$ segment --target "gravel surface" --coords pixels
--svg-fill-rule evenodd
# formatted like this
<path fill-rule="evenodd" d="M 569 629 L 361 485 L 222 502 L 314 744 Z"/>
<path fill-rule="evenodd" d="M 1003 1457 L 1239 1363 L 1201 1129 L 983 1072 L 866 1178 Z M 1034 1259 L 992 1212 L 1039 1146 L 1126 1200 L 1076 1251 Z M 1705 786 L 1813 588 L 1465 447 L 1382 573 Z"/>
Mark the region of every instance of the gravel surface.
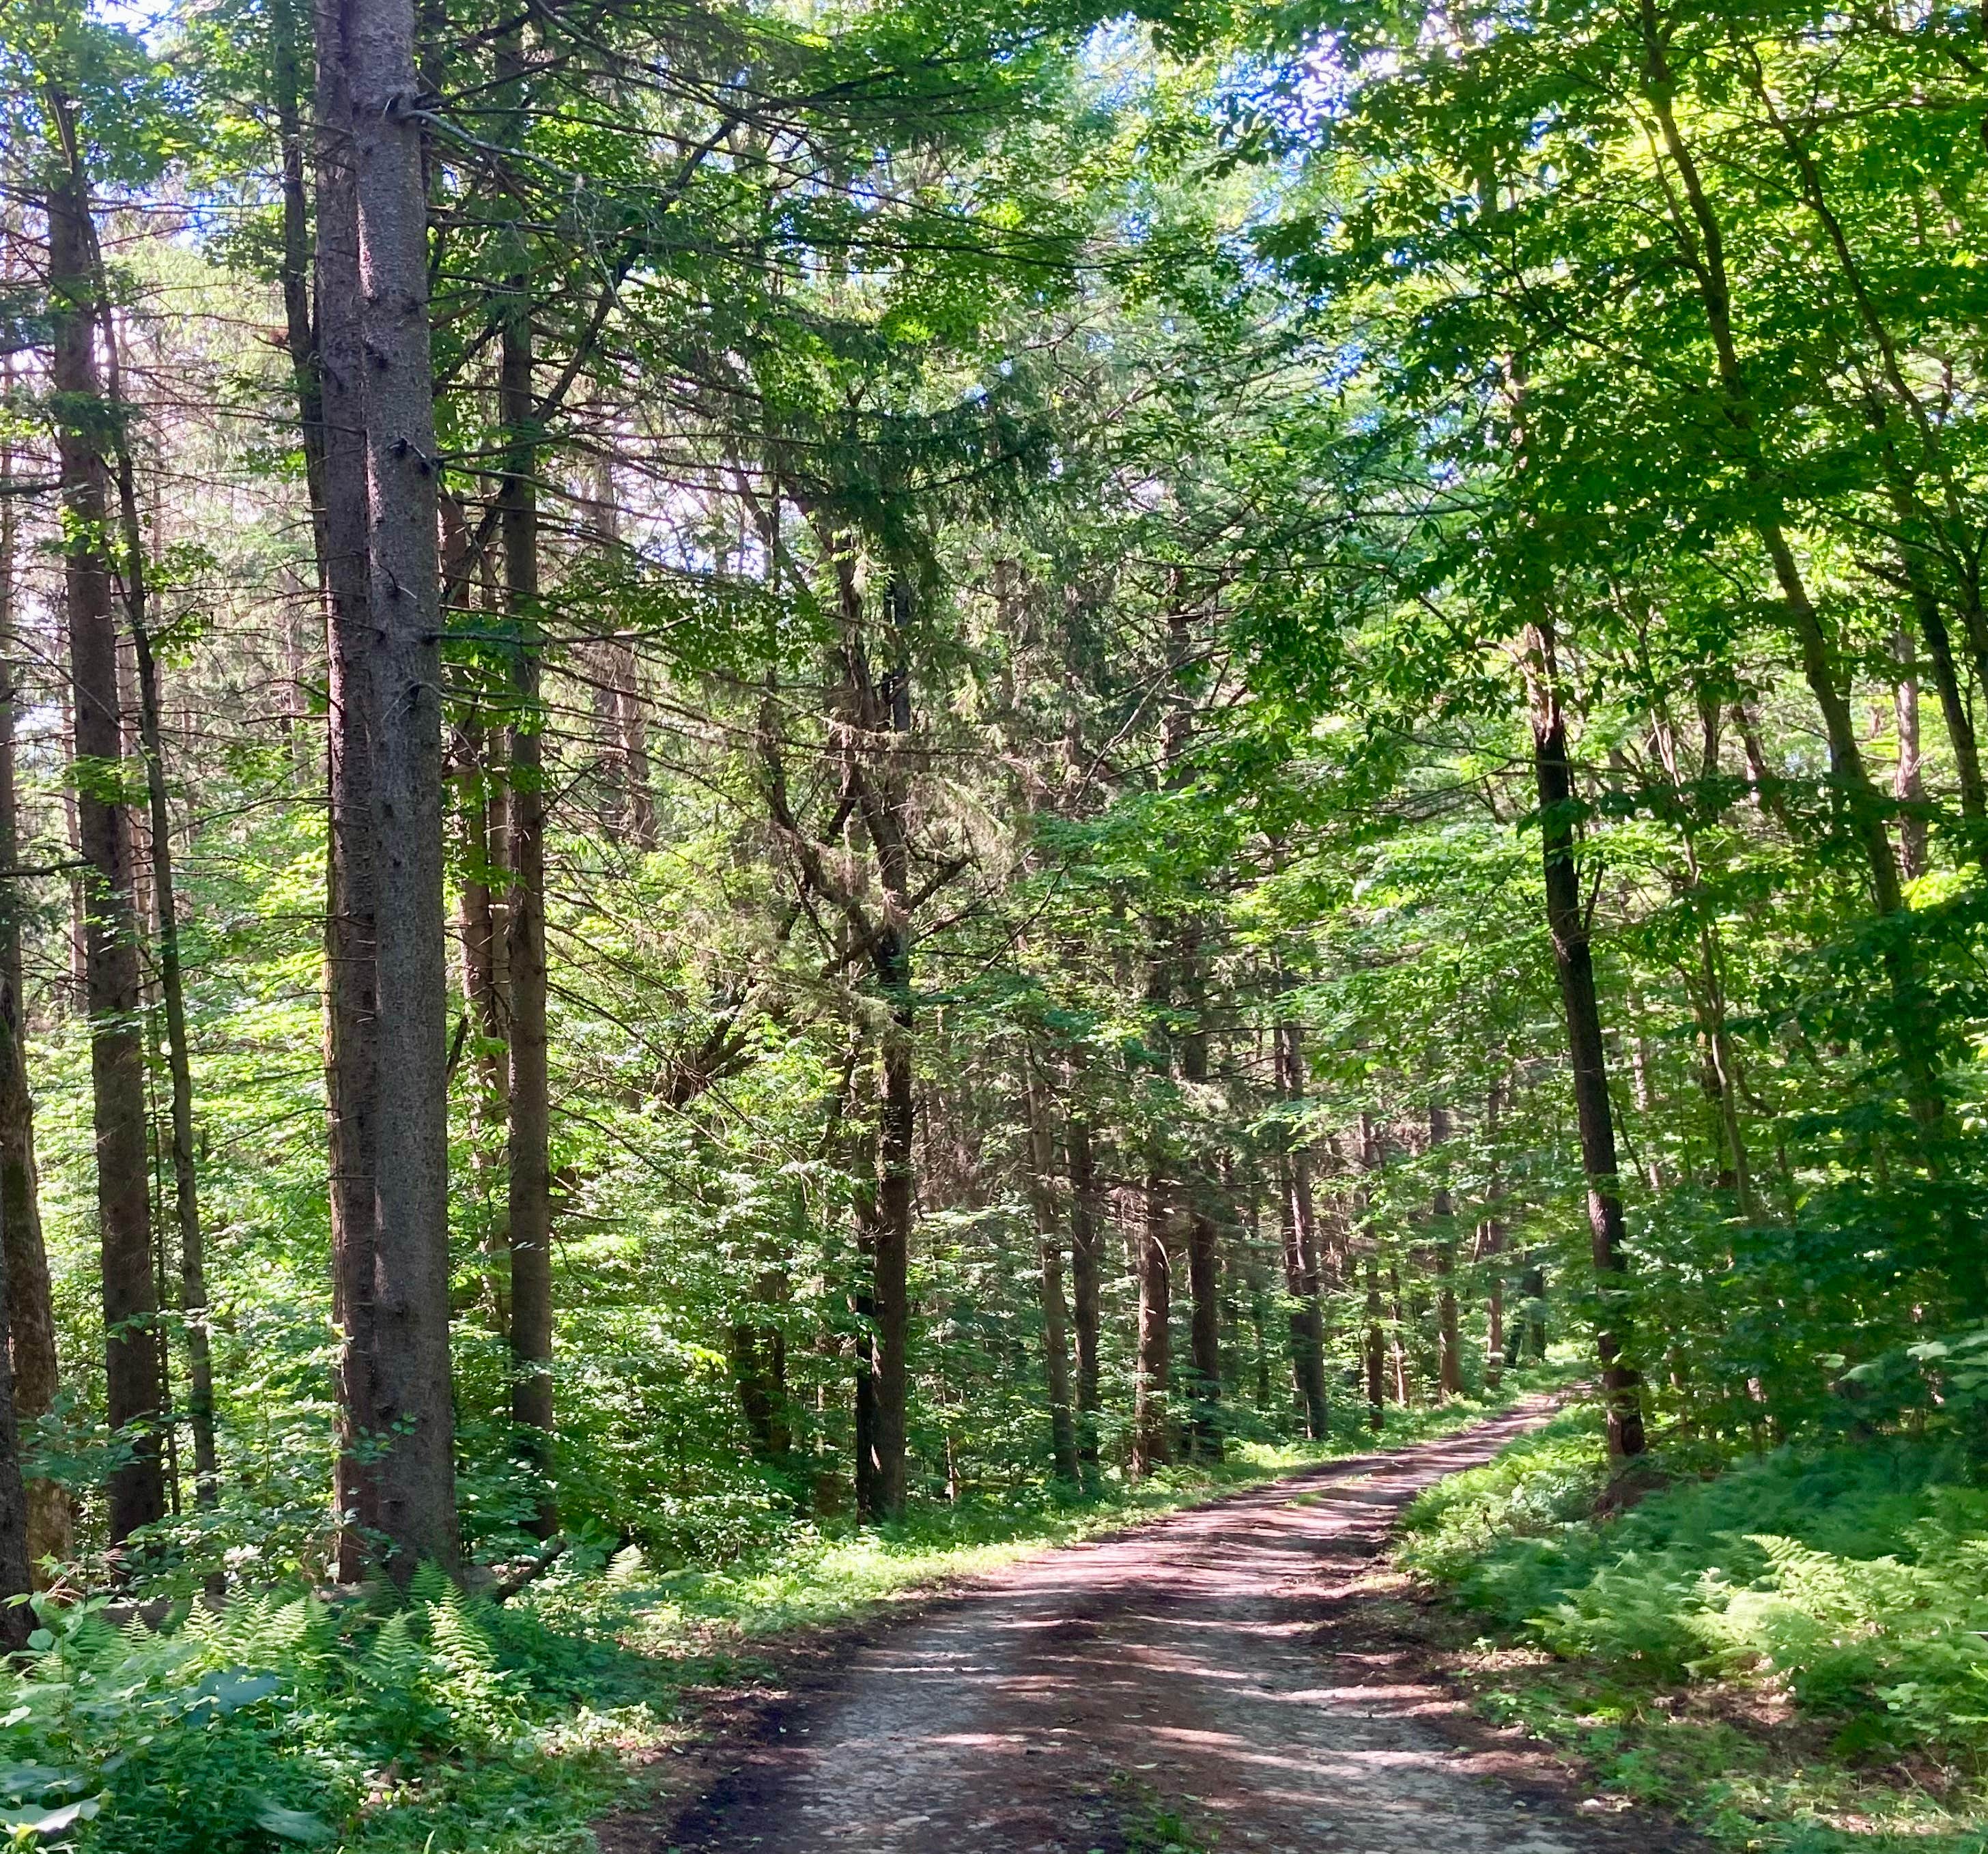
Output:
<path fill-rule="evenodd" d="M 1649 1854 L 1672 1835 L 1604 1811 L 1525 1748 L 1468 1725 L 1407 1644 L 1374 1626 L 1377 1597 L 1361 1587 L 1395 1519 L 1415 1492 L 1442 1475 L 1483 1461 L 1551 1408 L 1538 1399 L 1455 1437 L 1322 1467 L 1119 1535 L 1026 1559 L 930 1616 L 885 1631 L 818 1689 L 766 1711 L 713 1785 L 665 1822 L 618 1824 L 609 1846 L 694 1854 L 756 1849 L 780 1854 L 860 1849 L 885 1854 L 1076 1854 L 1164 1849 L 1160 1811 L 1185 1819 L 1195 1846 L 1301 1854 Z"/>

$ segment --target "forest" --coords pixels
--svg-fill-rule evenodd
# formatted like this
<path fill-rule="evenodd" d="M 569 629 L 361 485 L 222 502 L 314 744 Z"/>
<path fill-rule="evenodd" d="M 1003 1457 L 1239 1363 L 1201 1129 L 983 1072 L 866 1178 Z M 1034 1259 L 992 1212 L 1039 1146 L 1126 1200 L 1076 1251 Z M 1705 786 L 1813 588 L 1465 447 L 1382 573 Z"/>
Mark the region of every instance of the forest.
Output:
<path fill-rule="evenodd" d="M 1547 1683 L 1491 1697 L 1736 1847 L 1837 1850 L 1988 1832 L 1988 22 L 1932 0 L 0 0 L 0 1823 L 20 1846 L 111 1850 L 576 1849 L 718 1661 L 958 1556 L 1045 1540 L 1548 1396 L 1551 1420 L 1410 1510 L 1406 1561 Z M 1747 1729 L 1722 1714 L 1684 1775 L 1665 1692 L 1791 1708 L 1807 1771 L 1703 1801 Z"/>

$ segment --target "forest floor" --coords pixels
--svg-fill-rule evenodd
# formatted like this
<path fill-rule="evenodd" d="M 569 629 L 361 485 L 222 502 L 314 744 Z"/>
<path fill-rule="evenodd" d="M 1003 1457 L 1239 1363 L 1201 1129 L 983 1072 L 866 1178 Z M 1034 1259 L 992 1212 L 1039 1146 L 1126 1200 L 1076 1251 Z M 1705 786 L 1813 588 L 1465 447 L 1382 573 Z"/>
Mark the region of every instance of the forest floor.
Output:
<path fill-rule="evenodd" d="M 1443 1476 L 1483 1462 L 1553 1407 L 1540 1396 L 1452 1437 L 1328 1464 L 1134 1529 L 1030 1558 L 848 1646 L 847 1656 L 743 1704 L 705 1755 L 711 1778 L 697 1793 L 598 1826 L 603 1854 L 820 1854 L 857 1849 L 884 1854 L 1192 1854 L 1205 1848 L 1290 1854 L 1323 1847 L 1354 1854 L 1648 1854 L 1692 1845 L 1675 1823 L 1602 1805 L 1551 1754 L 1472 1718 L 1401 1618 L 1383 1554 L 1392 1524 L 1416 1493 Z"/>

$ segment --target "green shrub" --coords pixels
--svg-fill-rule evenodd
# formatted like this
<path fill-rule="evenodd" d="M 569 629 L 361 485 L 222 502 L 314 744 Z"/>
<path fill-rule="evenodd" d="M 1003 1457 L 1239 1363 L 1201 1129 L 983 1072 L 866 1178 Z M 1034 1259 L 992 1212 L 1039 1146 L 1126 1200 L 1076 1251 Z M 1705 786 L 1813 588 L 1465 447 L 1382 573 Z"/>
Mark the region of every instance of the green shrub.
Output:
<path fill-rule="evenodd" d="M 1451 1585 L 1461 1600 L 1557 1655 L 1605 1665 L 1611 1677 L 1672 1683 L 1696 1677 L 1773 1679 L 1806 1710 L 1842 1722 L 1845 1745 L 1914 1744 L 1973 1760 L 1988 1753 L 1988 1492 L 1970 1484 L 1968 1459 L 1949 1444 L 1895 1437 L 1827 1449 L 1783 1450 L 1735 1465 L 1712 1477 L 1682 1478 L 1617 1515 L 1596 1510 L 1607 1477 L 1594 1417 L 1570 1412 L 1481 1468 L 1456 1477 L 1421 1498 L 1409 1512 L 1403 1557 L 1410 1567 Z"/>

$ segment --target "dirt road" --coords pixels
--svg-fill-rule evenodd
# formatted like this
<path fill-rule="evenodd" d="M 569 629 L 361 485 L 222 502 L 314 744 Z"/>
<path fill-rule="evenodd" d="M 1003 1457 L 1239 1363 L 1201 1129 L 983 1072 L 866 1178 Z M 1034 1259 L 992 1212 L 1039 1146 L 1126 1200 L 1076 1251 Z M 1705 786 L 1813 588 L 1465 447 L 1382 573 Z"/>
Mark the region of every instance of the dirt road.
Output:
<path fill-rule="evenodd" d="M 1660 1838 L 1649 1825 L 1580 1811 L 1578 1794 L 1533 1781 L 1523 1751 L 1464 1748 L 1442 1719 L 1455 1706 L 1405 1669 L 1405 1646 L 1371 1627 L 1373 1599 L 1355 1589 L 1408 1499 L 1439 1476 L 1483 1461 L 1543 1412 L 1536 1403 L 1447 1440 L 1332 1465 L 1119 1536 L 1032 1559 L 863 1650 L 827 1688 L 768 1714 L 758 1741 L 687 1812 L 612 1846 L 736 1854 L 1076 1854 L 1165 1847 L 1164 1812 L 1185 1819 L 1194 1846 L 1302 1854 L 1650 1854 Z"/>

